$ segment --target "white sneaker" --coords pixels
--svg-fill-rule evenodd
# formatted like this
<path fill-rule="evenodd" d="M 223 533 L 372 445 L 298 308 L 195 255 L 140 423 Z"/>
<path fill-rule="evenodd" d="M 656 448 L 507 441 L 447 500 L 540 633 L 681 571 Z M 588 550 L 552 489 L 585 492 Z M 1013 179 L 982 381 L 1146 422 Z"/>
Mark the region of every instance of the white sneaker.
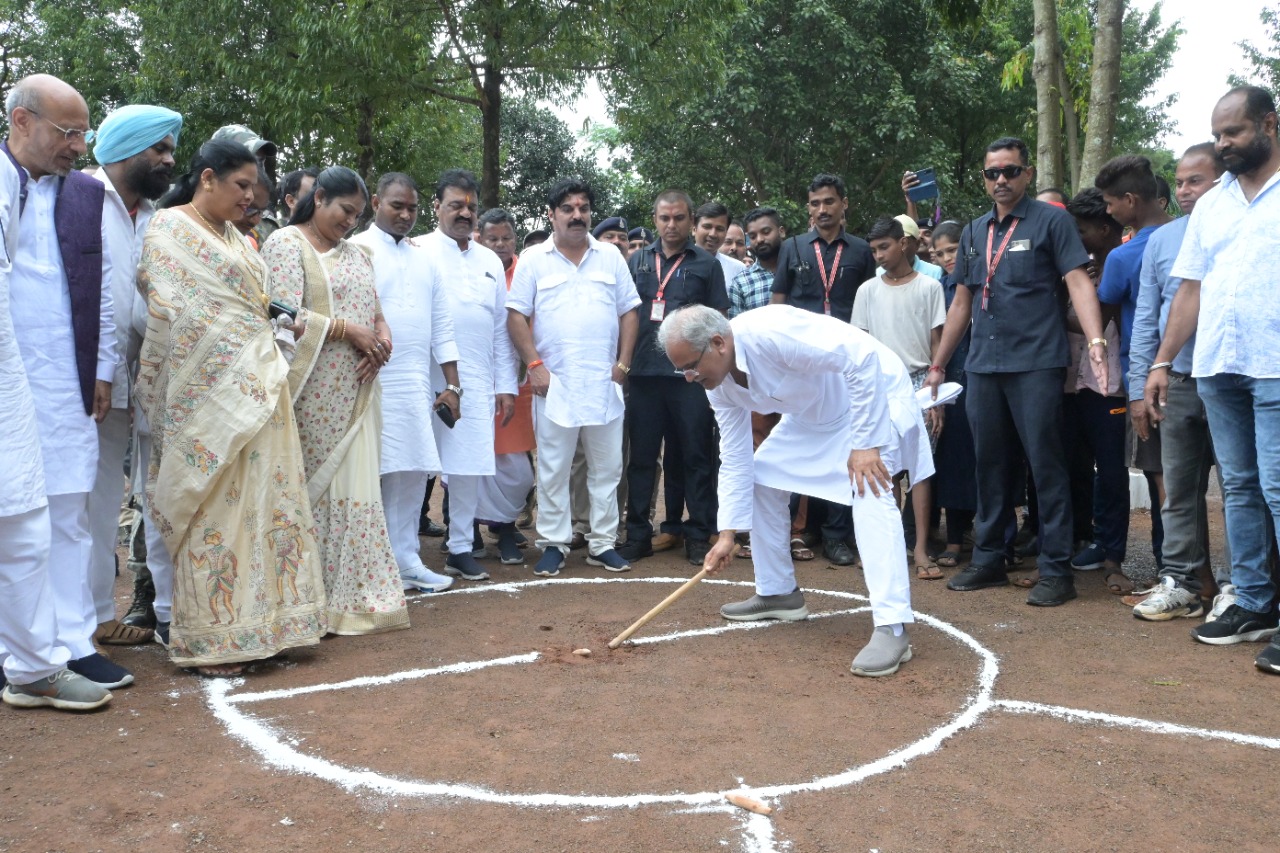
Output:
<path fill-rule="evenodd" d="M 1205 618 L 1206 623 L 1216 621 L 1223 613 L 1227 608 L 1235 604 L 1237 598 L 1234 585 L 1228 583 L 1220 585 L 1218 594 L 1214 596 L 1212 608 Z"/>
<path fill-rule="evenodd" d="M 426 592 L 441 592 L 453 585 L 453 578 L 448 576 L 436 573 L 424 567 L 420 569 L 415 568 L 408 571 L 402 571 L 400 575 L 405 592 L 416 590 Z"/>
<path fill-rule="evenodd" d="M 1174 579 L 1166 576 L 1161 578 L 1146 599 L 1134 606 L 1133 615 L 1137 618 L 1149 621 L 1165 621 L 1177 618 L 1194 618 L 1203 615 L 1204 611 L 1198 595 L 1177 585 Z"/>

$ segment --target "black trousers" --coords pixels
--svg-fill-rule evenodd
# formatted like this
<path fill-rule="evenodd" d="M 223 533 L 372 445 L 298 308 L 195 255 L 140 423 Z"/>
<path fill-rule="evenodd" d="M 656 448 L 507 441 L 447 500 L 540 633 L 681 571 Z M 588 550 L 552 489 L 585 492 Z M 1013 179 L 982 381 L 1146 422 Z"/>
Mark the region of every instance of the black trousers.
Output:
<path fill-rule="evenodd" d="M 651 538 L 653 530 L 649 518 L 660 449 L 665 436 L 672 448 L 678 448 L 678 455 L 669 454 L 665 459 L 664 476 L 668 483 L 680 483 L 688 515 L 682 529 L 687 540 L 708 540 L 716 530 L 717 497 L 715 491 L 715 479 L 718 457 L 714 434 L 714 416 L 703 388 L 680 377 L 637 377 L 630 378 L 628 430 L 631 444 L 631 458 L 627 469 L 628 489 L 627 527 L 629 542 Z"/>
<path fill-rule="evenodd" d="M 1019 497 L 1016 491 L 1020 478 L 1017 466 L 1022 464 L 1021 455 L 1013 450 L 1020 442 L 1033 475 L 1039 504 L 1041 538 L 1038 565 L 1042 577 L 1071 577 L 1072 513 L 1067 463 L 1062 431 L 1062 403 L 1065 368 L 1010 373 L 968 374 L 968 414 L 974 440 L 977 474 L 977 512 L 975 520 L 975 546 L 972 563 L 976 567 L 1002 566 L 1007 527 Z"/>

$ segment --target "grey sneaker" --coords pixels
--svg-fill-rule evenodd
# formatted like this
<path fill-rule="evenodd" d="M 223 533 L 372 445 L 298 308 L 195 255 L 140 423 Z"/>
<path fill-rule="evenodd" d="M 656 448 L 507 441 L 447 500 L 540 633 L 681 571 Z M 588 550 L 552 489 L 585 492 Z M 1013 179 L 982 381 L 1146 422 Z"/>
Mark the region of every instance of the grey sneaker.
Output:
<path fill-rule="evenodd" d="M 896 672 L 902 663 L 911 660 L 913 653 L 905 625 L 900 636 L 894 636 L 891 626 L 876 627 L 869 642 L 852 661 L 851 670 L 854 675 L 870 677 L 888 676 Z"/>
<path fill-rule="evenodd" d="M 63 669 L 49 677 L 27 684 L 20 685 L 12 683 L 7 684 L 0 696 L 6 704 L 22 708 L 31 708 L 49 706 L 62 710 L 84 711 L 99 708 L 111 700 L 112 694 L 103 687 L 67 669 Z"/>
<path fill-rule="evenodd" d="M 802 592 L 797 588 L 790 593 L 782 595 L 754 595 L 747 600 L 722 606 L 720 612 L 723 618 L 735 621 L 753 621 L 771 619 L 786 621 L 800 621 L 806 619 L 809 615 Z"/>
<path fill-rule="evenodd" d="M 1212 607 L 1210 611 L 1205 617 L 1205 622 L 1210 623 L 1216 621 L 1228 608 L 1236 603 L 1236 598 L 1235 587 L 1230 583 L 1220 585 L 1218 594 L 1214 597 Z"/>
<path fill-rule="evenodd" d="M 1174 579 L 1166 576 L 1161 578 L 1158 584 L 1148 597 L 1133 607 L 1133 615 L 1137 618 L 1148 621 L 1165 621 L 1177 618 L 1197 618 L 1205 613 L 1198 595 L 1178 585 Z"/>

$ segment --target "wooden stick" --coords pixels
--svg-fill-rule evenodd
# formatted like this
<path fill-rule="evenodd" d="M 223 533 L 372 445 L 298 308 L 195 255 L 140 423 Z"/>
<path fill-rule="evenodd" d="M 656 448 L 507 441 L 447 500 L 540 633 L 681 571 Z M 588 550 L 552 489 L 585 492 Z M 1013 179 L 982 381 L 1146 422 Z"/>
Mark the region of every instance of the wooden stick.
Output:
<path fill-rule="evenodd" d="M 608 649 L 615 649 L 656 616 L 676 601 L 704 578 L 707 574 L 707 569 L 704 568 L 623 631 L 608 644 Z"/>

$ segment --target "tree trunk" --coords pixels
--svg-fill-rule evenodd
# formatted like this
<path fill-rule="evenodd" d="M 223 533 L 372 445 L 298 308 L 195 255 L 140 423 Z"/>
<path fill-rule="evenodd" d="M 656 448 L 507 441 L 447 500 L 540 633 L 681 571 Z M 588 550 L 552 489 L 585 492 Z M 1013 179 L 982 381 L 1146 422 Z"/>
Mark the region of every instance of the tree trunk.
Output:
<path fill-rule="evenodd" d="M 357 162 L 357 171 L 366 183 L 370 184 L 374 177 L 375 145 L 374 123 L 375 113 L 373 104 L 367 100 L 362 100 L 357 104 L 358 120 L 356 132 L 356 142 L 358 151 Z"/>
<path fill-rule="evenodd" d="M 1036 86 L 1038 116 L 1036 162 L 1038 187 L 1062 186 L 1061 166 L 1062 162 L 1061 101 L 1058 85 L 1057 67 L 1061 62 L 1061 50 L 1055 0 L 1033 0 L 1034 30 L 1032 71 Z"/>
<path fill-rule="evenodd" d="M 1066 139 L 1067 163 L 1067 181 L 1072 194 L 1078 192 L 1081 166 L 1081 157 L 1079 133 L 1079 118 L 1076 111 L 1073 92 L 1066 74 L 1065 63 L 1060 53 L 1058 67 L 1059 88 L 1063 102 L 1064 132 Z"/>
<path fill-rule="evenodd" d="M 1097 0 L 1097 23 L 1094 41 L 1090 99 L 1086 124 L 1085 143 L 1080 178 L 1081 185 L 1091 185 L 1096 174 L 1111 156 L 1113 144 L 1119 93 L 1120 56 L 1125 0 Z"/>
<path fill-rule="evenodd" d="M 501 139 L 501 124 L 500 120 L 503 72 L 487 61 L 483 67 L 484 76 L 481 97 L 483 152 L 482 158 L 481 201 L 482 211 L 499 206 L 501 179 L 500 143 Z"/>

